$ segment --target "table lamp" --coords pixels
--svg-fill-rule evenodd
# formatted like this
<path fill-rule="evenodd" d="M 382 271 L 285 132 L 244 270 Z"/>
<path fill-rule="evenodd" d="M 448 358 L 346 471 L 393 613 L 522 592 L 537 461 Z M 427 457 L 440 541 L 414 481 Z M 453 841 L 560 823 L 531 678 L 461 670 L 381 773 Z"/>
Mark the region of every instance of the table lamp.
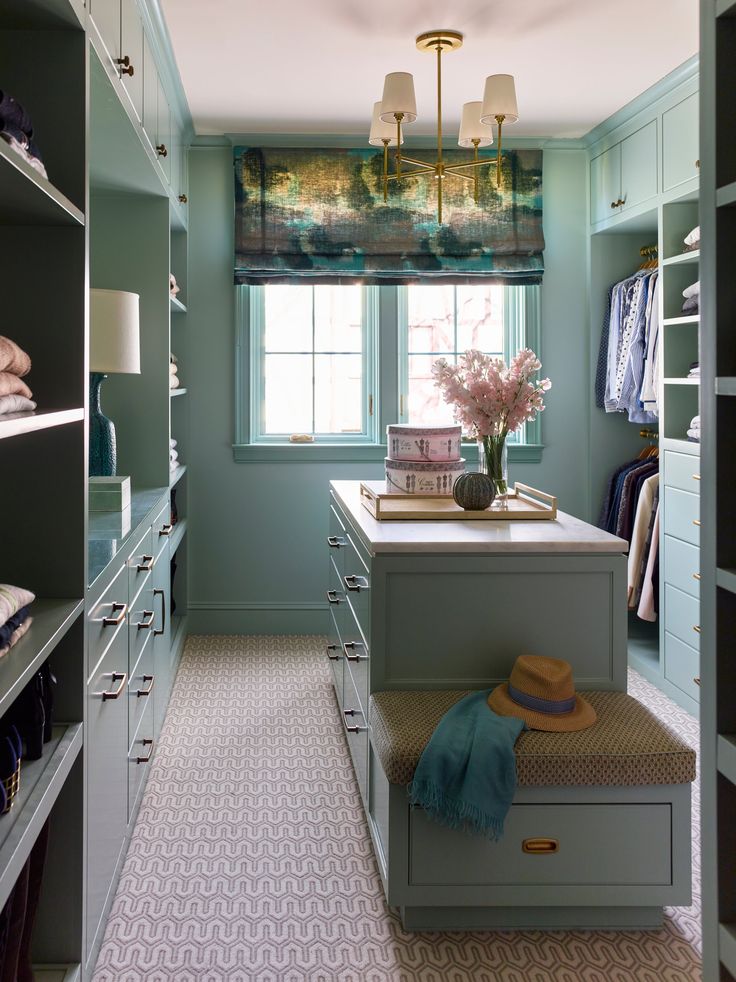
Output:
<path fill-rule="evenodd" d="M 116 476 L 116 441 L 114 424 L 101 412 L 100 393 L 102 382 L 109 373 L 140 374 L 139 294 L 114 290 L 90 289 L 90 417 L 89 438 L 89 476 Z"/>

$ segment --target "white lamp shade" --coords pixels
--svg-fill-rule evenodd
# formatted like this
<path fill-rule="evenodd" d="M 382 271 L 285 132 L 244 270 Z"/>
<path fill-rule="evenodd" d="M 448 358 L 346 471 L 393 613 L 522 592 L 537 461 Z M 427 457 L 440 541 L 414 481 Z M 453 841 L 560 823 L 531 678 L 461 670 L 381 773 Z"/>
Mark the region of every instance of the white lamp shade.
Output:
<path fill-rule="evenodd" d="M 90 289 L 90 371 L 102 373 L 119 373 L 140 374 L 139 294 L 112 290 Z"/>
<path fill-rule="evenodd" d="M 376 102 L 374 105 L 370 133 L 368 141 L 371 146 L 383 146 L 384 141 L 388 141 L 389 145 L 396 146 L 396 139 L 397 129 L 395 119 L 390 123 L 385 122 L 380 118 L 382 102 Z M 402 130 L 401 142 L 403 145 L 404 139 Z"/>
<path fill-rule="evenodd" d="M 414 121 L 417 117 L 413 77 L 410 73 L 400 72 L 389 73 L 385 78 L 380 117 L 383 122 L 396 122 L 394 113 L 403 113 L 402 123 L 409 123 Z"/>
<path fill-rule="evenodd" d="M 463 104 L 458 144 L 462 148 L 474 148 L 473 140 L 477 138 L 479 147 L 487 147 L 493 143 L 493 134 L 489 125 L 481 122 L 480 114 L 482 104 L 480 100 Z"/>
<path fill-rule="evenodd" d="M 519 120 L 514 79 L 513 75 L 501 74 L 486 77 L 485 88 L 480 117 L 482 122 L 491 124 L 495 121 L 495 117 L 501 115 L 505 116 L 504 123 L 511 123 Z"/>

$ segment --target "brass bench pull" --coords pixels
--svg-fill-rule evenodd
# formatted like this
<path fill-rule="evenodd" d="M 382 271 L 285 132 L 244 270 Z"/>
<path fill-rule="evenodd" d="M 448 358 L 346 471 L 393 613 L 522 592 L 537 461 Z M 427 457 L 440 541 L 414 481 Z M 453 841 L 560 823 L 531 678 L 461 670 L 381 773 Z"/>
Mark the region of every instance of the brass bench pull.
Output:
<path fill-rule="evenodd" d="M 531 838 L 522 840 L 522 851 L 527 854 L 542 855 L 557 853 L 559 850 L 559 841 L 555 839 L 542 837 L 540 838 Z"/>

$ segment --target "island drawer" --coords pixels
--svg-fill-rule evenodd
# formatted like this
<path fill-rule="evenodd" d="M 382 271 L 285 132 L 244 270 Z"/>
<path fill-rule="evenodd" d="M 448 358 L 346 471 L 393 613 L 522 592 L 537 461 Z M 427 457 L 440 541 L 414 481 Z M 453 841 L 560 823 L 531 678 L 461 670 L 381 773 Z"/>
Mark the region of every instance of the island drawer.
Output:
<path fill-rule="evenodd" d="M 342 710 L 343 723 L 356 777 L 364 805 L 368 808 L 368 765 L 369 743 L 369 728 L 366 716 L 362 708 L 350 673 L 346 672 L 344 678 L 344 702 Z"/>
<path fill-rule="evenodd" d="M 340 708 L 343 704 L 344 652 L 342 648 L 342 641 L 332 609 L 328 614 L 328 635 L 326 653 L 328 658 L 335 690 Z"/>
<path fill-rule="evenodd" d="M 329 553 L 339 573 L 341 578 L 344 573 L 344 557 L 348 543 L 345 525 L 334 504 L 330 503 L 329 526 L 329 533 L 327 538 L 327 542 Z"/>
<path fill-rule="evenodd" d="M 345 555 L 343 579 L 343 586 L 351 609 L 366 641 L 370 642 L 370 595 L 371 579 L 370 568 L 357 546 L 353 537 L 349 532 L 348 537 L 348 545 Z"/>

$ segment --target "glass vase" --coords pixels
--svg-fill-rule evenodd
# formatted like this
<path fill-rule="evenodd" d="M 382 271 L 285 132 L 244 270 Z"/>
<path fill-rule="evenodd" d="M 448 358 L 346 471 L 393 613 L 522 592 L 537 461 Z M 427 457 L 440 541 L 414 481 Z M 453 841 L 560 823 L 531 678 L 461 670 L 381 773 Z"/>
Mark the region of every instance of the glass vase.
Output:
<path fill-rule="evenodd" d="M 498 436 L 486 436 L 478 441 L 479 470 L 487 474 L 493 483 L 495 492 L 495 499 L 492 507 L 507 508 L 508 482 L 508 456 L 506 438 Z"/>

